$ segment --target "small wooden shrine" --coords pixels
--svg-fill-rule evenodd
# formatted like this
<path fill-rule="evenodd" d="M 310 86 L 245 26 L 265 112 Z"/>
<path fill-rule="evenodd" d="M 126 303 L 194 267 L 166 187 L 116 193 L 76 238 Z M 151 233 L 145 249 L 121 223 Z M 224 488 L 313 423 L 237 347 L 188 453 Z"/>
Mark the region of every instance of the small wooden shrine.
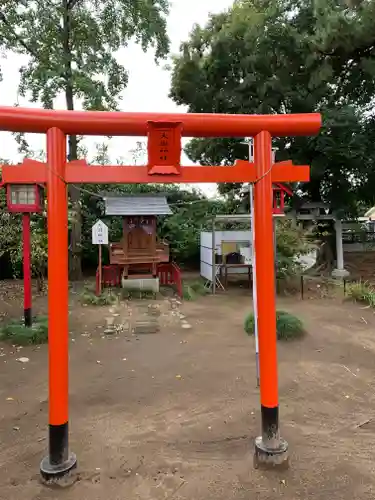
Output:
<path fill-rule="evenodd" d="M 110 264 L 119 266 L 122 270 L 123 278 L 134 277 L 157 277 L 157 264 L 169 262 L 169 244 L 157 238 L 157 216 L 168 215 L 172 213 L 165 196 L 159 195 L 142 195 L 110 196 L 105 197 L 105 216 L 121 216 L 123 220 L 123 237 L 119 242 L 109 243 L 109 254 Z"/>

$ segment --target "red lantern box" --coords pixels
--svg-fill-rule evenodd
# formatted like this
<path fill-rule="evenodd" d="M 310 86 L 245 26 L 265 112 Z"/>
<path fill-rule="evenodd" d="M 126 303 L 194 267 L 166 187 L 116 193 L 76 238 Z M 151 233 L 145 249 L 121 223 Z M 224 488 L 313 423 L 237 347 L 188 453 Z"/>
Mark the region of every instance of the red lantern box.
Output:
<path fill-rule="evenodd" d="M 42 186 L 35 184 L 6 184 L 7 200 L 7 205 L 9 212 L 16 213 L 29 213 L 42 212 L 44 203 L 44 192 Z"/>

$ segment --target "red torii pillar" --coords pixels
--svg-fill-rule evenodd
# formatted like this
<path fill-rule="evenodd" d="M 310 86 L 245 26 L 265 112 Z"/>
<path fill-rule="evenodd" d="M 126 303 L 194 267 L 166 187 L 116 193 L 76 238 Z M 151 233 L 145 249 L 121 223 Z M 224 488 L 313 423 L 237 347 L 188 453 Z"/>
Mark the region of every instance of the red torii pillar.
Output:
<path fill-rule="evenodd" d="M 68 286 L 67 183 L 136 183 L 253 182 L 255 186 L 255 232 L 258 311 L 258 321 L 262 431 L 255 444 L 255 463 L 274 466 L 284 464 L 288 457 L 288 445 L 279 434 L 275 296 L 274 283 L 275 273 L 274 264 L 272 182 L 309 181 L 309 166 L 293 166 L 291 161 L 272 164 L 271 136 L 310 135 L 318 133 L 321 125 L 320 115 L 271 115 L 163 114 L 56 111 L 0 107 L 0 130 L 47 133 L 47 164 L 26 160 L 19 166 L 3 166 L 3 183 L 47 183 L 48 204 L 49 276 L 49 408 L 50 412 L 49 439 L 49 454 L 41 463 L 42 476 L 48 479 L 64 475 L 76 466 L 76 456 L 69 452 L 68 437 Z M 113 135 L 148 136 L 149 152 L 148 165 L 144 167 L 124 166 L 88 166 L 85 161 L 66 162 L 66 134 L 71 135 Z M 234 166 L 180 167 L 181 135 L 189 137 L 254 137 L 255 162 L 237 161 Z"/>
<path fill-rule="evenodd" d="M 257 178 L 254 189 L 254 220 L 257 287 L 257 311 L 259 351 L 259 367 L 261 406 L 262 435 L 255 440 L 255 451 L 254 460 L 256 465 L 270 462 L 275 465 L 285 463 L 288 459 L 288 445 L 286 441 L 280 438 L 279 427 L 278 383 L 277 364 L 276 329 L 275 269 L 273 214 L 272 208 L 268 210 L 264 207 L 273 207 L 272 175 L 268 175 L 272 168 L 272 139 L 269 132 L 263 131 L 254 138 L 254 156 Z"/>

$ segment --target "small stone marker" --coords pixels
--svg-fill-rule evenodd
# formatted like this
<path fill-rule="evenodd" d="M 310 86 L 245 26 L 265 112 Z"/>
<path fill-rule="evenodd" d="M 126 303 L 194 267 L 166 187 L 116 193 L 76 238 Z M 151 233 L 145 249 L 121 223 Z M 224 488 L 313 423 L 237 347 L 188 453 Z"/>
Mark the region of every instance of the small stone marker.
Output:
<path fill-rule="evenodd" d="M 152 304 L 148 305 L 148 311 L 147 311 L 150 316 L 154 316 L 157 317 L 161 315 L 160 306 L 157 304 Z"/>
<path fill-rule="evenodd" d="M 20 357 L 22 358 L 18 358 L 17 361 L 22 363 L 26 363 L 29 362 L 29 358 L 25 357 Z"/>
<path fill-rule="evenodd" d="M 139 320 L 135 322 L 134 329 L 134 334 L 151 334 L 159 332 L 160 328 L 158 323 L 157 321 L 143 320 Z"/>

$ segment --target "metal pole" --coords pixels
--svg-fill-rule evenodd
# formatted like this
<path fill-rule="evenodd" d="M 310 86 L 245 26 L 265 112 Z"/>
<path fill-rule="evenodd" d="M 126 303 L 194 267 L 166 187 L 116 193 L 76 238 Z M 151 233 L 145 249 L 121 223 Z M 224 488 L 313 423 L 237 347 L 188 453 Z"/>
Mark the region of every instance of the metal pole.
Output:
<path fill-rule="evenodd" d="M 253 187 L 251 183 L 249 185 L 250 213 L 251 228 L 252 244 L 252 266 L 253 288 L 252 292 L 253 296 L 254 325 L 255 343 L 255 352 L 256 374 L 256 379 L 257 387 L 261 386 L 260 385 L 259 356 L 258 320 L 257 301 L 256 269 L 255 260 L 255 242 L 254 219 L 254 204 Z M 249 150 L 248 152 L 249 162 L 254 162 L 254 154 L 253 139 L 249 138 L 244 144 L 248 145 Z"/>
<path fill-rule="evenodd" d="M 216 254 L 215 249 L 216 244 L 215 229 L 215 217 L 213 217 L 212 222 L 212 291 L 214 296 L 216 293 L 216 262 L 215 258 Z"/>
<path fill-rule="evenodd" d="M 258 320 L 257 299 L 256 268 L 255 261 L 255 242 L 254 219 L 254 204 L 253 187 L 251 183 L 249 185 L 250 213 L 251 230 L 252 248 L 252 290 L 253 300 L 254 322 L 255 346 L 256 379 L 257 387 L 261 386 L 260 385 L 259 356 Z M 249 162 L 254 162 L 254 153 L 253 140 L 254 139 L 250 138 L 241 144 L 248 145 L 248 152 Z"/>
<path fill-rule="evenodd" d="M 280 437 L 279 426 L 278 384 L 277 363 L 276 318 L 275 281 L 275 271 L 273 233 L 272 184 L 271 174 L 272 166 L 271 134 L 264 130 L 254 138 L 255 165 L 257 176 L 255 184 L 254 208 L 256 265 L 259 348 L 260 382 L 261 414 L 262 418 L 262 435 L 255 440 L 255 465 L 271 466 L 286 465 L 288 458 L 288 444 Z"/>
<path fill-rule="evenodd" d="M 57 479 L 69 473 L 76 465 L 76 458 L 74 454 L 69 452 L 68 419 L 68 349 L 69 345 L 68 330 L 68 218 L 67 187 L 64 180 L 65 176 L 66 154 L 66 138 L 64 133 L 55 127 L 47 131 L 47 155 L 48 169 L 47 188 L 48 202 L 47 206 L 48 224 L 48 284 L 49 340 L 48 344 L 49 356 L 49 454 L 41 461 L 40 471 L 43 478 L 48 481 Z"/>
<path fill-rule="evenodd" d="M 249 189 L 250 203 L 251 222 L 252 244 L 252 252 L 253 284 L 253 291 L 252 289 L 253 297 L 254 323 L 255 335 L 255 349 L 256 369 L 256 373 L 257 387 L 261 386 L 260 385 L 259 358 L 259 350 L 258 327 L 258 319 L 257 296 L 256 266 L 255 243 L 254 218 L 254 208 L 253 191 L 253 187 L 250 183 Z"/>
<path fill-rule="evenodd" d="M 102 246 L 100 243 L 98 246 L 98 259 L 99 267 L 98 271 L 99 277 L 99 295 L 101 295 L 102 291 Z"/>
<path fill-rule="evenodd" d="M 30 217 L 30 213 L 24 213 L 22 217 L 23 237 L 23 269 L 24 291 L 24 323 L 26 327 L 32 327 L 32 299 L 31 276 L 31 240 Z"/>
<path fill-rule="evenodd" d="M 275 277 L 275 296 L 277 297 L 278 288 L 277 281 L 278 281 L 277 274 L 278 269 L 277 262 L 277 247 L 276 228 L 276 219 L 277 218 L 273 217 L 273 237 L 274 253 L 274 257 Z"/>

